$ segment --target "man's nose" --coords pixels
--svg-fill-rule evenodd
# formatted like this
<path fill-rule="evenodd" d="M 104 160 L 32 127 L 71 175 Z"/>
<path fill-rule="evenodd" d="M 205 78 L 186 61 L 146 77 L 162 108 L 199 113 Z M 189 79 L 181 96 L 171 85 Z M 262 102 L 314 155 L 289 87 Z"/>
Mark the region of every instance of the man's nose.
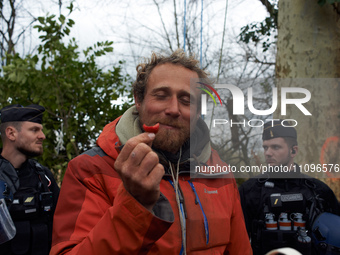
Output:
<path fill-rule="evenodd" d="M 165 112 L 167 115 L 170 115 L 174 117 L 178 117 L 180 115 L 179 102 L 177 98 L 177 97 L 173 96 L 175 97 L 172 97 L 169 101 L 167 106 Z"/>
<path fill-rule="evenodd" d="M 40 131 L 38 137 L 40 139 L 45 140 L 46 138 L 45 134 L 42 132 L 44 131 Z"/>
<path fill-rule="evenodd" d="M 265 156 L 270 156 L 268 157 L 272 156 L 272 150 L 269 148 L 265 150 L 264 153 Z"/>

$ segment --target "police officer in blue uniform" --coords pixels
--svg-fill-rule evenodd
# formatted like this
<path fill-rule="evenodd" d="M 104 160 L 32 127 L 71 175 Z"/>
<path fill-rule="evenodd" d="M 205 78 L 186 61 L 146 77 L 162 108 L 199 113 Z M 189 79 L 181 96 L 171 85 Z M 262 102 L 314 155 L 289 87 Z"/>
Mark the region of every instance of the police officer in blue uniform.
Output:
<path fill-rule="evenodd" d="M 239 188 L 241 203 L 244 214 L 246 225 L 253 249 L 254 255 L 264 254 L 274 249 L 284 247 L 290 247 L 299 251 L 303 254 L 329 254 L 319 252 L 320 247 L 316 247 L 313 243 L 312 234 L 312 224 L 319 215 L 326 212 L 338 215 L 340 211 L 338 202 L 333 192 L 326 184 L 319 180 L 310 177 L 302 173 L 298 165 L 294 163 L 294 157 L 298 154 L 297 133 L 294 127 L 289 126 L 289 123 L 283 123 L 281 119 L 280 121 L 269 122 L 265 124 L 262 138 L 265 158 L 267 165 L 267 172 L 246 181 Z"/>
<path fill-rule="evenodd" d="M 26 107 L 17 104 L 5 107 L 0 111 L 1 117 L 0 129 L 3 146 L 0 152 L 0 181 L 4 190 L 1 190 L 0 198 L 6 199 L 7 208 L 10 214 L 11 219 L 15 227 L 16 233 L 12 239 L 0 244 L 0 252 L 2 255 L 7 254 L 24 254 L 45 255 L 49 254 L 51 242 L 53 216 L 59 193 L 59 188 L 50 170 L 31 158 L 41 155 L 43 151 L 43 140 L 46 138 L 43 132 L 42 119 L 45 108 L 38 105 L 30 105 Z"/>

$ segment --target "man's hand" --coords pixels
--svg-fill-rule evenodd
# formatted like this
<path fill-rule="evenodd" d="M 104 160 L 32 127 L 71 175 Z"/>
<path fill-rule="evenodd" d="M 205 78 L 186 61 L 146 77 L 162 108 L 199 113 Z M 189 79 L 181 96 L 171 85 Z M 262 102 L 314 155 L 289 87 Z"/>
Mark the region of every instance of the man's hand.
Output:
<path fill-rule="evenodd" d="M 160 195 L 160 182 L 164 174 L 164 167 L 159 163 L 159 159 L 156 153 L 151 148 L 152 142 L 156 135 L 152 133 L 143 133 L 128 140 L 126 144 L 125 144 L 116 160 L 114 167 L 119 174 L 123 182 L 125 189 L 139 202 L 151 212 L 153 207 Z"/>

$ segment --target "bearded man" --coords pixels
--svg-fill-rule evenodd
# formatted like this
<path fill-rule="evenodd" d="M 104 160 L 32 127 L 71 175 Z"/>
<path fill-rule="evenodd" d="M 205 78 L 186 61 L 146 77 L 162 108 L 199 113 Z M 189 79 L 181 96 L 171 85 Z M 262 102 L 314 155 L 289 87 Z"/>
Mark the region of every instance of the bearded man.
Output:
<path fill-rule="evenodd" d="M 96 142 L 98 146 L 70 161 L 61 188 L 61 197 L 55 217 L 52 254 L 214 254 L 252 254 L 245 226 L 236 183 L 234 178 L 190 178 L 190 166 L 192 162 L 202 165 L 226 165 L 210 146 L 209 130 L 200 116 L 200 90 L 195 86 L 190 85 L 191 80 L 207 77 L 206 73 L 198 67 L 198 61 L 179 50 L 168 56 L 153 54 L 148 61 L 137 66 L 137 78 L 133 86 L 136 104 L 117 119 L 106 126 Z M 155 126 L 153 130 L 145 126 Z"/>

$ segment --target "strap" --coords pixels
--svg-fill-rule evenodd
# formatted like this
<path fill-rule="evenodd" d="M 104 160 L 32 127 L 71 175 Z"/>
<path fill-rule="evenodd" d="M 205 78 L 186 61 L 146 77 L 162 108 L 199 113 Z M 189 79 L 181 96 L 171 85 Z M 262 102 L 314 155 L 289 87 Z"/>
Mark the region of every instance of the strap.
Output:
<path fill-rule="evenodd" d="M 265 198 L 265 197 L 267 193 L 266 189 L 265 182 L 270 180 L 269 176 L 266 176 L 268 177 L 263 179 L 259 178 L 257 179 L 257 183 L 260 183 L 261 187 L 260 200 L 260 206 L 258 206 L 256 214 L 256 218 L 258 218 L 260 214 L 261 216 L 261 211 L 263 212 L 263 216 L 265 216 L 265 215 L 268 211 L 269 210 L 267 202 Z"/>
<path fill-rule="evenodd" d="M 310 225 L 310 229 L 311 228 L 314 221 L 317 217 L 319 215 L 323 212 L 325 211 L 322 203 L 323 199 L 319 197 L 315 190 L 316 188 L 316 184 L 311 181 L 307 179 L 304 180 L 304 185 L 309 188 L 310 191 L 312 195 L 308 198 L 306 199 L 311 202 L 311 206 L 308 208 L 309 210 L 308 216 L 309 215 L 308 221 Z"/>
<path fill-rule="evenodd" d="M 49 188 L 49 183 L 50 181 L 46 175 L 42 165 L 36 161 L 32 159 L 29 159 L 29 162 L 32 168 L 34 168 L 36 172 L 39 176 L 39 178 L 42 184 L 43 191 L 46 192 L 50 191 Z"/>

